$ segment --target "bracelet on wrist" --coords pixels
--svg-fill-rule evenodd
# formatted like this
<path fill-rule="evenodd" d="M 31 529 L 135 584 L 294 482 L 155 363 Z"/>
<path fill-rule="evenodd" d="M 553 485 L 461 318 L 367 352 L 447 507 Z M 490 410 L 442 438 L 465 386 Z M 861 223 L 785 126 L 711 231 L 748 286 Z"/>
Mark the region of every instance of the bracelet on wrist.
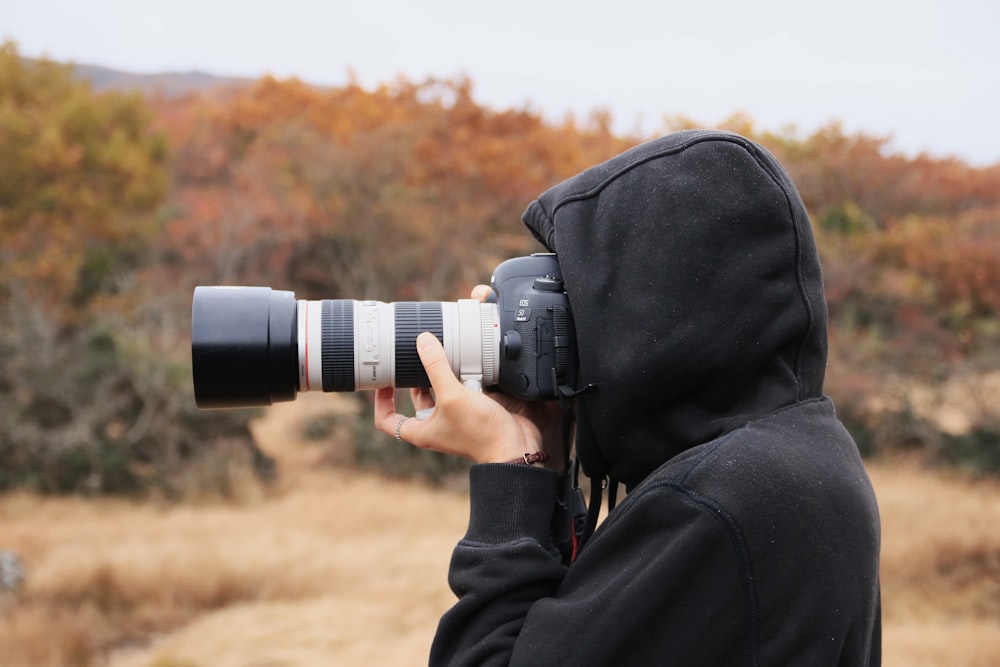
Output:
<path fill-rule="evenodd" d="M 538 463 L 544 463 L 551 458 L 548 453 L 541 451 L 535 452 L 526 452 L 521 457 L 508 461 L 509 464 L 517 464 L 532 465 Z"/>

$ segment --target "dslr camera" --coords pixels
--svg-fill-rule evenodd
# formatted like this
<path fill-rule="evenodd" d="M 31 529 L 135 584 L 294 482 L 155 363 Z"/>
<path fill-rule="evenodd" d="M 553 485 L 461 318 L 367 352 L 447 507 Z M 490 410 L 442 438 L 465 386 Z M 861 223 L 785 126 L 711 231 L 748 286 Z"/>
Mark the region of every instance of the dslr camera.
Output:
<path fill-rule="evenodd" d="M 577 362 L 574 327 L 556 255 L 537 254 L 506 260 L 496 267 L 491 280 L 493 295 L 485 304 L 469 298 L 455 302 L 387 302 L 349 299 L 296 300 L 293 292 L 261 287 L 196 286 L 192 305 L 192 363 L 195 398 L 198 408 L 233 408 L 263 406 L 294 399 L 299 391 L 347 392 L 385 387 L 426 387 L 430 384 L 416 351 L 416 335 L 429 330 L 442 342 L 454 374 L 468 386 L 494 387 L 524 400 L 558 399 L 560 385 L 575 385 Z"/>

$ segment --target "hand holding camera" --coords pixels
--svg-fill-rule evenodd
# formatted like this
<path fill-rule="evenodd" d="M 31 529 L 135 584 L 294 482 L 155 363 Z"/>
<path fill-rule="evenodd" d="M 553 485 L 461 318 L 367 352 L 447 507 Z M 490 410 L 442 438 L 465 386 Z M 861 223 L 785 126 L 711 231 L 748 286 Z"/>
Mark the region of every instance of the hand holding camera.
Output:
<path fill-rule="evenodd" d="M 562 463 L 561 415 L 557 404 L 550 402 L 528 402 L 500 393 L 483 394 L 458 381 L 450 366 L 444 349 L 433 335 L 423 332 L 417 339 L 417 350 L 433 389 L 421 387 L 410 389 L 411 401 L 417 414 L 430 413 L 425 419 L 406 417 L 395 411 L 395 392 L 392 387 L 377 389 L 375 397 L 375 425 L 379 430 L 419 447 L 470 459 L 478 463 L 509 462 L 530 453 L 543 451 L 551 457 L 552 467 L 560 467 Z M 480 285 L 472 290 L 472 298 L 483 302 L 494 295 L 488 286 Z"/>
<path fill-rule="evenodd" d="M 395 411 L 394 387 L 376 389 L 375 400 L 375 425 L 380 430 L 419 447 L 468 458 L 478 463 L 511 461 L 527 453 L 541 451 L 541 436 L 538 428 L 528 419 L 515 416 L 487 395 L 464 386 L 452 372 L 444 348 L 432 334 L 424 332 L 417 339 L 417 349 L 433 389 L 433 399 L 427 390 L 413 389 L 415 407 L 433 405 L 433 412 L 424 420 L 407 417 Z"/>

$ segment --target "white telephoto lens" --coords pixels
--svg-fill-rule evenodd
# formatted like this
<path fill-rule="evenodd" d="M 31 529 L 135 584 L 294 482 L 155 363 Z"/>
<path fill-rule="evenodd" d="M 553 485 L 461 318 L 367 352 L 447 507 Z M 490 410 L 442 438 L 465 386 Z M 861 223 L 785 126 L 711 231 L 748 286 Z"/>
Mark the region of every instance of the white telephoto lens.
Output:
<path fill-rule="evenodd" d="M 467 299 L 456 302 L 392 302 L 344 300 L 297 301 L 298 374 L 300 391 L 350 391 L 374 389 L 389 386 L 406 387 L 427 386 L 428 382 L 417 352 L 415 341 L 420 332 L 431 331 L 441 342 L 455 376 L 470 386 L 492 386 L 499 381 L 500 327 L 497 305 Z"/>

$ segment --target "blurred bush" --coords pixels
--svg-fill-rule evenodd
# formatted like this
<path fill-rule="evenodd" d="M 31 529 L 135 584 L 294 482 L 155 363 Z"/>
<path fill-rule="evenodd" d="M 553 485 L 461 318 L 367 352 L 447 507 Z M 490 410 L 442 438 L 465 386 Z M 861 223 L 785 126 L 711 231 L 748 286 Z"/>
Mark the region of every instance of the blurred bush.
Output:
<path fill-rule="evenodd" d="M 11 341 L 8 331 L 0 358 L 1 392 L 9 398 L 0 405 L 0 490 L 24 488 L 46 493 L 115 494 L 152 493 L 167 497 L 201 495 L 233 495 L 247 478 L 268 479 L 273 467 L 257 448 L 246 425 L 246 414 L 238 412 L 196 413 L 190 398 L 189 371 L 163 359 L 130 359 L 111 329 L 94 323 L 47 345 Z"/>
<path fill-rule="evenodd" d="M 953 466 L 956 466 L 978 475 L 1000 475 L 1000 423 L 994 423 L 979 425 L 967 433 L 957 435 L 947 434 L 942 436 L 935 452 L 936 459 Z"/>
<path fill-rule="evenodd" d="M 1000 374 L 969 369 L 950 375 L 947 381 L 932 383 L 912 375 L 863 373 L 853 369 L 848 372 L 834 372 L 829 385 L 829 392 L 837 407 L 838 415 L 854 438 L 863 456 L 870 458 L 890 458 L 901 455 L 916 455 L 929 464 L 959 469 L 974 476 L 1000 476 L 1000 406 L 992 400 L 1000 381 Z"/>
<path fill-rule="evenodd" d="M 158 212 L 167 192 L 168 166 L 165 137 L 152 126 L 152 112 L 142 97 L 118 93 L 96 95 L 64 65 L 22 59 L 9 42 L 0 48 L 0 208 L 0 393 L 0 491 L 21 487 L 47 493 L 155 493 L 167 496 L 234 493 L 239 478 L 267 478 L 271 468 L 250 437 L 244 413 L 196 414 L 191 399 L 189 362 L 185 342 L 185 309 L 171 283 L 145 284 L 143 271 L 158 258 L 152 242 L 162 227 Z"/>

